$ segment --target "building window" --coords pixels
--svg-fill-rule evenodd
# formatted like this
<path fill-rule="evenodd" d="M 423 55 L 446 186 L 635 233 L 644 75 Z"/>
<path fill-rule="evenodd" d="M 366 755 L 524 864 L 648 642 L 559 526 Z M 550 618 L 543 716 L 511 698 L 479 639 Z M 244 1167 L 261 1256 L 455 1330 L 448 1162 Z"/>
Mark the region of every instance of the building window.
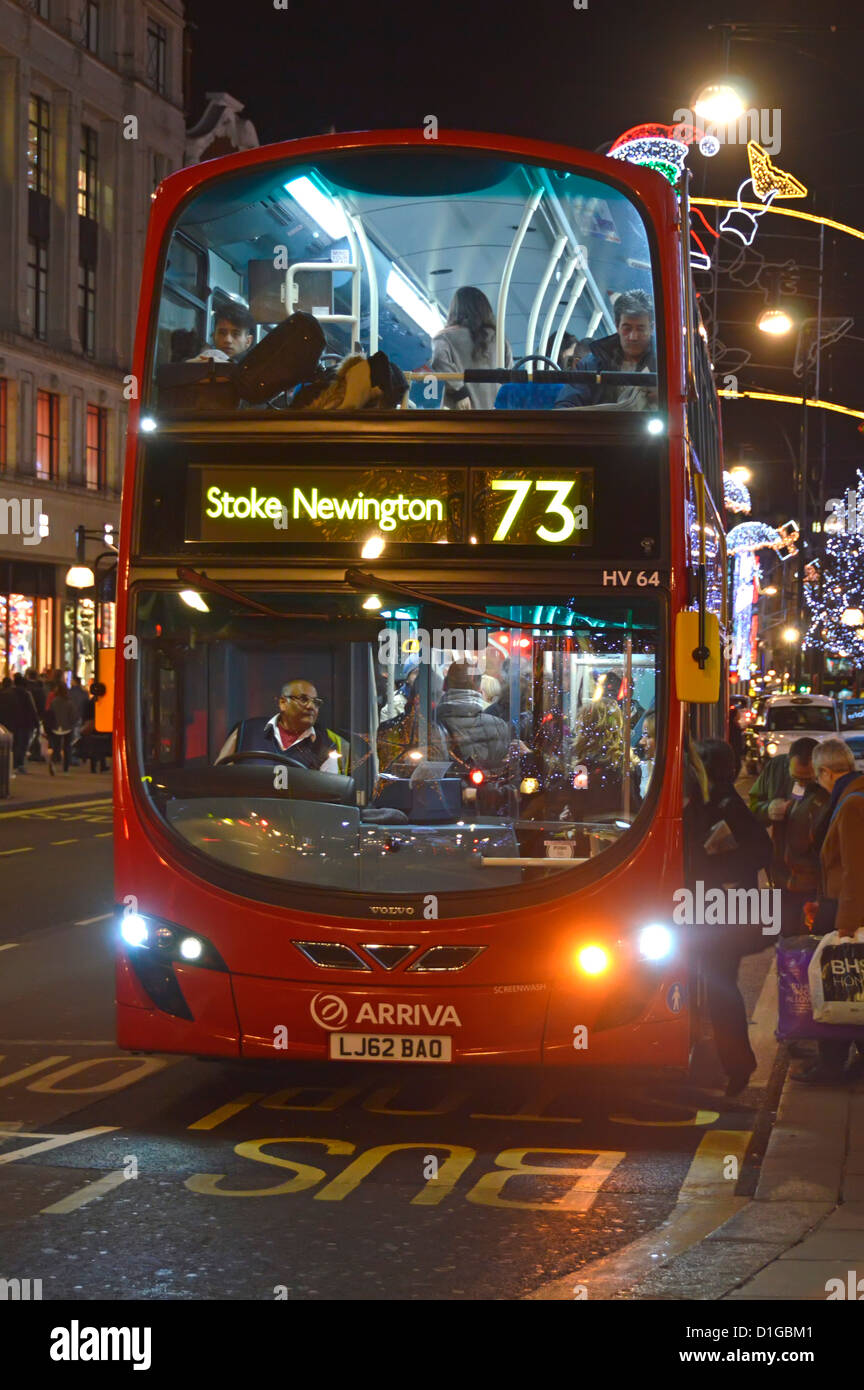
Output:
<path fill-rule="evenodd" d="M 91 53 L 98 54 L 99 48 L 99 5 L 96 0 L 84 0 L 81 19 L 82 35 L 82 41 L 84 45 Z"/>
<path fill-rule="evenodd" d="M 47 325 L 47 291 L 48 263 L 47 246 L 45 242 L 31 238 L 28 245 L 28 278 L 27 282 L 29 315 L 34 337 L 42 340 L 46 339 Z"/>
<path fill-rule="evenodd" d="M 8 463 L 8 382 L 5 378 L 0 378 L 0 471 L 5 471 Z"/>
<path fill-rule="evenodd" d="M 88 404 L 87 409 L 86 444 L 86 487 L 95 490 L 105 490 L 107 475 L 107 409 Z"/>
<path fill-rule="evenodd" d="M 59 412 L 60 396 L 40 389 L 37 393 L 36 458 L 36 478 L 49 481 L 56 480 L 58 473 L 59 443 Z"/>
<path fill-rule="evenodd" d="M 167 31 L 163 26 L 151 18 L 148 22 L 147 29 L 147 80 L 159 94 L 165 94 L 166 90 L 167 52 Z"/>
<path fill-rule="evenodd" d="M 51 142 L 50 103 L 40 96 L 31 94 L 29 99 L 28 118 L 27 183 L 30 189 L 46 196 L 50 194 L 50 164 Z"/>
<path fill-rule="evenodd" d="M 95 220 L 98 216 L 98 133 L 89 126 L 81 126 L 81 142 L 79 156 L 77 208 L 79 215 Z"/>
<path fill-rule="evenodd" d="M 88 356 L 94 356 L 95 348 L 96 313 L 96 272 L 93 266 L 81 263 L 79 267 L 78 298 L 78 321 L 79 339 L 82 351 Z"/>

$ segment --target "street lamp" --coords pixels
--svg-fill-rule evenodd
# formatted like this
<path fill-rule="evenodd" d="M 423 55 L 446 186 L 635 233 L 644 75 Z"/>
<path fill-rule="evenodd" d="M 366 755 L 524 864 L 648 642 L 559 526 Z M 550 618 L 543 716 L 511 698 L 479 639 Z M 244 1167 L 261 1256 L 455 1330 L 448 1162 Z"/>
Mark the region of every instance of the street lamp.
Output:
<path fill-rule="evenodd" d="M 779 307 L 767 307 L 762 310 L 757 319 L 757 329 L 770 336 L 779 337 L 788 334 L 793 328 L 793 320 L 785 310 Z"/>
<path fill-rule="evenodd" d="M 737 481 L 745 486 L 750 483 L 752 477 L 752 473 L 750 469 L 744 465 L 738 464 L 729 469 L 730 476 Z"/>
<path fill-rule="evenodd" d="M 693 112 L 705 121 L 717 125 L 726 125 L 737 120 L 746 110 L 740 95 L 732 85 L 727 82 L 706 84 L 698 93 L 693 103 Z"/>
<path fill-rule="evenodd" d="M 790 626 L 784 629 L 782 636 L 785 643 L 792 644 L 797 643 L 800 638 L 800 633 L 798 629 Z"/>

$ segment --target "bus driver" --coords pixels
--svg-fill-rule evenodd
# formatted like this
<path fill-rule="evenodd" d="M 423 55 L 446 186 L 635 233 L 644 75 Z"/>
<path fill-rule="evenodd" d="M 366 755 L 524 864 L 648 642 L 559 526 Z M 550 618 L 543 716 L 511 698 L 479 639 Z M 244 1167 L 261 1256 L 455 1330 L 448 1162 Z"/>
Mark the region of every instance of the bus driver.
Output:
<path fill-rule="evenodd" d="M 316 719 L 323 702 L 313 684 L 303 679 L 295 679 L 285 683 L 278 698 L 279 712 L 268 720 L 266 716 L 242 720 L 234 727 L 216 759 L 217 765 L 234 752 L 261 751 L 281 753 L 310 770 L 339 774 L 340 741 L 337 736 L 317 724 Z"/>

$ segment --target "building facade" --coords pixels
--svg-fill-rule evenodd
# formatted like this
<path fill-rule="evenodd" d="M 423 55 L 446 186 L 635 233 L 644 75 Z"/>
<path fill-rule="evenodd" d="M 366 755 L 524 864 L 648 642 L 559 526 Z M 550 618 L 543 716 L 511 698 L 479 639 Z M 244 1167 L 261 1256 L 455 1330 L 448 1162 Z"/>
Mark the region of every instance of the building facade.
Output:
<path fill-rule="evenodd" d="M 151 194 L 162 177 L 183 165 L 186 133 L 183 109 L 184 15 L 179 0 L 0 0 L 0 264 L 5 272 L 0 279 L 0 675 L 32 667 L 57 667 L 91 677 L 95 639 L 94 594 L 66 588 L 65 575 L 75 558 L 75 528 L 87 528 L 86 558 L 90 566 L 104 547 L 105 528 L 118 526 L 127 402 L 133 389 L 129 375 L 140 273 Z M 112 645 L 113 604 L 103 604 L 103 645 Z"/>

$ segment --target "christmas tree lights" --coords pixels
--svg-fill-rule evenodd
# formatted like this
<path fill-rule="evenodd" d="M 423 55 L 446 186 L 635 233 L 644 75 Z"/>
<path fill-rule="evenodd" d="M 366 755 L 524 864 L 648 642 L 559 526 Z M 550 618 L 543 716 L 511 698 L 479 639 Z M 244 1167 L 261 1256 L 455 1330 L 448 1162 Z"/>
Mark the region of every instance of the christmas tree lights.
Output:
<path fill-rule="evenodd" d="M 805 569 L 804 595 L 812 618 L 804 642 L 805 647 L 819 648 L 840 656 L 856 656 L 864 661 L 864 644 L 861 637 L 864 627 L 859 620 L 864 610 L 864 531 L 859 527 L 864 513 L 864 473 L 857 471 L 857 490 L 850 490 L 850 499 L 845 518 L 841 512 L 834 513 L 839 523 L 833 533 L 826 530 L 825 550 L 820 566 Z"/>

